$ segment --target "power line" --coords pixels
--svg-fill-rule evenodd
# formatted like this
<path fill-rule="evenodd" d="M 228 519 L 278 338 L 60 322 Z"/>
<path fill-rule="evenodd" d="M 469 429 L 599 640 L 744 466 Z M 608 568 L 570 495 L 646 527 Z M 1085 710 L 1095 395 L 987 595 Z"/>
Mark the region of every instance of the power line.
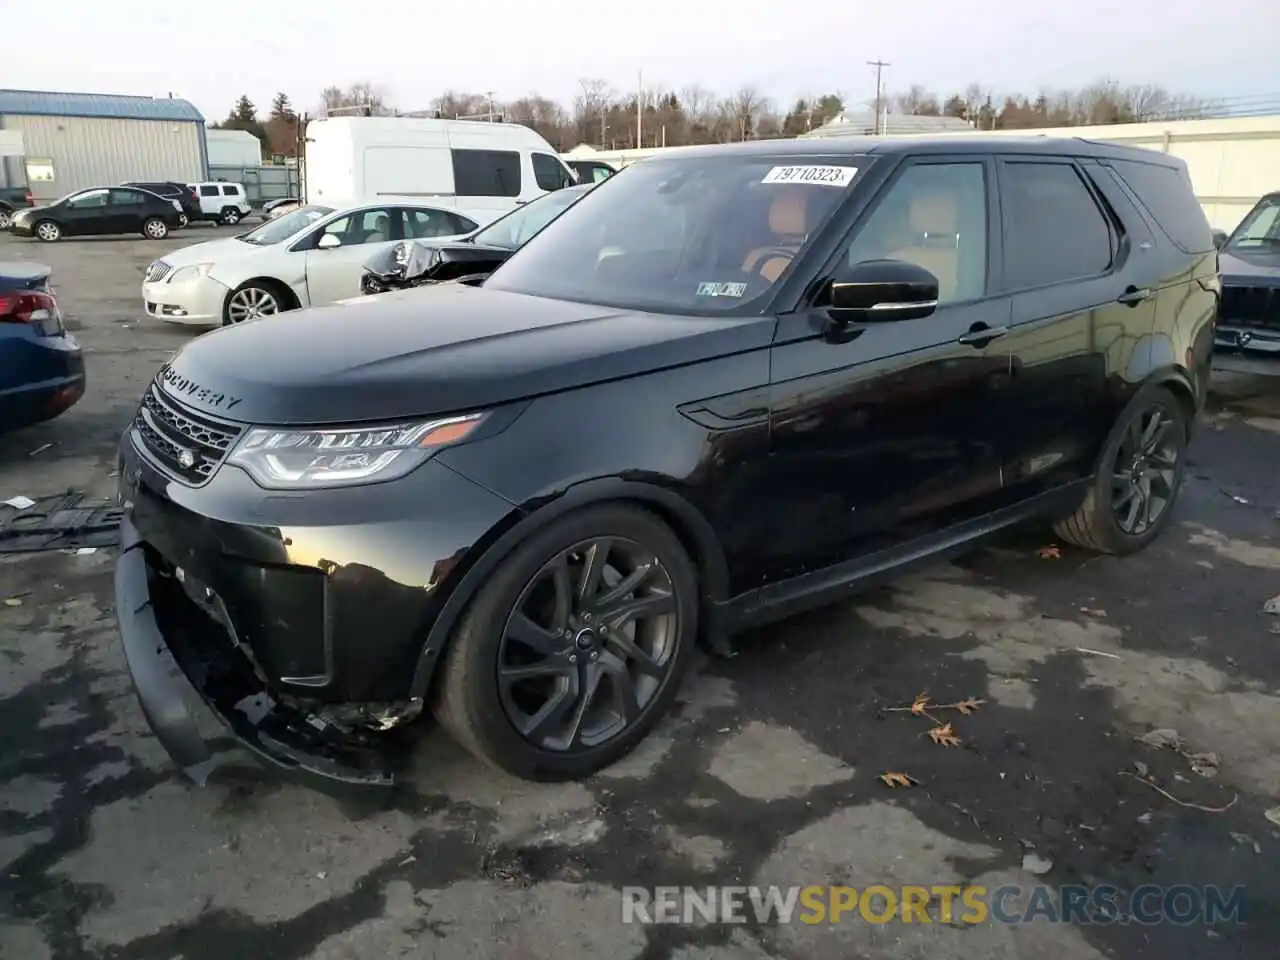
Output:
<path fill-rule="evenodd" d="M 878 60 L 873 61 L 868 61 L 866 64 L 875 68 L 876 83 L 875 100 L 875 114 L 874 127 L 876 135 L 880 134 L 881 114 L 882 82 L 882 69 L 892 64 Z"/>

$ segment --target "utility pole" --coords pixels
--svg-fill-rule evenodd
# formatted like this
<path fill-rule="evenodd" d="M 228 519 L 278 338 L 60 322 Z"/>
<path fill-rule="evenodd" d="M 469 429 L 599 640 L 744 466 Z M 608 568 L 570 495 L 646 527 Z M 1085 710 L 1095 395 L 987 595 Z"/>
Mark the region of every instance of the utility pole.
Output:
<path fill-rule="evenodd" d="M 882 70 L 892 64 L 878 60 L 874 61 L 868 61 L 867 64 L 875 68 L 876 81 L 875 104 L 875 112 L 874 131 L 876 135 L 880 135 L 881 119 L 882 85 Z"/>
<path fill-rule="evenodd" d="M 642 71 L 638 71 L 637 103 L 636 126 L 636 148 L 639 149 L 642 145 L 642 126 L 643 104 L 643 86 Z"/>

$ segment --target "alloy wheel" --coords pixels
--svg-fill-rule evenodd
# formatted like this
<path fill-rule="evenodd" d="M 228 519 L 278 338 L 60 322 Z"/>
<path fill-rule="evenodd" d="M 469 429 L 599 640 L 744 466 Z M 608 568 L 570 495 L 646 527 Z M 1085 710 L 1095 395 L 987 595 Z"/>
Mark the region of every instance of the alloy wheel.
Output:
<path fill-rule="evenodd" d="M 167 234 L 167 228 L 163 222 L 156 220 L 146 222 L 145 229 L 148 236 L 153 239 L 163 239 Z"/>
<path fill-rule="evenodd" d="M 188 216 L 184 213 L 179 215 L 179 226 L 184 228 L 189 225 L 189 220 Z"/>
<path fill-rule="evenodd" d="M 645 716 L 675 665 L 679 624 L 671 575 L 654 553 L 633 540 L 597 537 L 564 550 L 543 566 L 522 590 L 505 625 L 498 652 L 497 680 L 504 713 L 523 738 L 538 748 L 558 752 L 580 752 L 613 740 Z"/>
<path fill-rule="evenodd" d="M 1178 420 L 1162 407 L 1154 406 L 1133 419 L 1118 450 L 1112 473 L 1112 511 L 1119 529 L 1130 537 L 1142 536 L 1161 520 L 1176 496 L 1181 449 Z"/>
<path fill-rule="evenodd" d="M 274 315 L 280 312 L 280 304 L 276 297 L 269 291 L 261 287 L 251 286 L 237 291 L 233 294 L 228 303 L 227 313 L 230 324 L 256 320 L 266 316 Z"/>
<path fill-rule="evenodd" d="M 37 236 L 42 240 L 47 241 L 56 241 L 60 236 L 60 230 L 57 225 L 50 222 L 45 222 L 38 225 L 36 229 Z"/>
<path fill-rule="evenodd" d="M 11 224 L 12 217 L 8 211 L 0 210 L 0 230 L 8 229 Z"/>

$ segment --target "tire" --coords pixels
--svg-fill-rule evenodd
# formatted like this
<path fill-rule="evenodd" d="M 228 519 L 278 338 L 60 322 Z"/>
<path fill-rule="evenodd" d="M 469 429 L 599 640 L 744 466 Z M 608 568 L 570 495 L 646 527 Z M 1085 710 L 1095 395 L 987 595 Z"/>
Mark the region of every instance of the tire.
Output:
<path fill-rule="evenodd" d="M 190 222 L 188 217 L 186 213 L 181 213 L 178 218 L 179 222 L 179 228 L 186 228 Z"/>
<path fill-rule="evenodd" d="M 56 222 L 49 220 L 44 220 L 36 224 L 33 231 L 34 235 L 40 240 L 44 242 L 55 242 L 61 239 L 62 235 L 60 226 Z"/>
<path fill-rule="evenodd" d="M 13 213 L 12 211 L 4 208 L 0 208 L 0 230 L 7 230 L 11 224 Z"/>
<path fill-rule="evenodd" d="M 280 288 L 273 283 L 258 280 L 246 282 L 229 294 L 224 304 L 222 326 L 229 326 L 252 321 L 279 314 L 291 309 L 293 305 Z"/>
<path fill-rule="evenodd" d="M 1079 509 L 1072 516 L 1055 524 L 1054 530 L 1061 539 L 1076 546 L 1099 553 L 1123 555 L 1139 552 L 1158 536 L 1170 521 L 1184 478 L 1191 416 L 1185 404 L 1167 388 L 1159 387 L 1140 394 L 1115 424 L 1101 455 L 1095 480 Z M 1152 431 L 1159 435 L 1148 446 L 1155 452 L 1138 462 L 1135 443 Z M 1142 490 L 1145 484 L 1147 503 L 1153 506 L 1148 523 L 1129 524 L 1132 512 L 1143 510 Z"/>
<path fill-rule="evenodd" d="M 241 211 L 235 207 L 225 207 L 221 213 L 221 222 L 226 225 L 233 226 L 239 223 L 242 218 Z"/>
<path fill-rule="evenodd" d="M 698 575 L 691 560 L 672 530 L 646 510 L 624 504 L 605 504 L 576 511 L 539 530 L 505 557 L 473 598 L 449 639 L 433 709 L 439 722 L 464 747 L 487 764 L 512 775 L 533 781 L 552 782 L 584 778 L 629 754 L 667 712 L 693 657 L 698 625 Z M 549 590 L 556 577 L 548 572 L 558 558 L 569 554 L 568 575 L 574 596 L 582 587 L 587 564 L 572 561 L 593 554 L 606 559 L 592 603 L 565 603 L 573 616 L 559 619 L 546 605 L 544 622 L 520 621 L 516 614 L 538 610 L 539 591 Z M 609 598 L 629 568 L 628 557 L 652 557 L 647 580 L 635 589 L 653 592 Z M 548 746 L 550 734 L 522 733 L 516 723 L 557 712 L 568 726 L 558 745 Z M 575 726 L 572 722 L 581 702 L 575 695 L 596 675 L 598 696 L 588 706 L 604 708 L 613 696 L 611 720 L 601 720 L 595 712 Z M 645 599 L 659 606 L 630 620 L 616 614 L 621 604 L 634 603 Z M 504 684 L 499 674 L 517 664 L 526 672 L 553 669 L 557 677 L 542 673 Z M 517 638 L 529 633 L 509 629 L 517 622 L 531 624 L 544 656 Z M 570 695 L 538 701 L 539 684 L 564 686 Z M 629 688 L 635 713 L 625 719 L 620 693 Z M 636 648 L 643 652 L 650 672 L 640 671 Z M 570 700 L 563 712 L 551 709 L 551 700 Z M 607 550 L 590 546 L 611 539 Z M 603 723 L 605 728 L 592 731 L 587 723 Z M 557 620 L 568 629 L 555 630 Z"/>
<path fill-rule="evenodd" d="M 168 237 L 169 232 L 169 228 L 167 224 L 163 219 L 156 217 L 146 218 L 142 226 L 142 232 L 145 238 L 156 240 L 162 240 Z"/>

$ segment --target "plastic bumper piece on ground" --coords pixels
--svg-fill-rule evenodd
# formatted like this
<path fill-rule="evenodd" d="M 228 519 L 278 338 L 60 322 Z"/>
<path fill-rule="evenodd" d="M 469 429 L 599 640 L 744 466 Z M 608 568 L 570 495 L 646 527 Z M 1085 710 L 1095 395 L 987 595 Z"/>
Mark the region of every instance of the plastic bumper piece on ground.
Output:
<path fill-rule="evenodd" d="M 397 763 L 392 750 L 380 751 L 363 742 L 355 742 L 322 721 L 279 703 L 264 687 L 253 688 L 241 677 L 233 680 L 197 652 L 166 639 L 156 615 L 152 581 L 145 544 L 127 518 L 121 524 L 120 556 L 115 575 L 117 619 L 127 663 L 138 699 L 150 727 L 171 758 L 196 784 L 203 785 L 223 761 L 201 732 L 198 720 L 200 707 L 209 709 L 246 749 L 272 765 L 310 780 L 366 787 L 388 787 L 394 785 Z"/>

